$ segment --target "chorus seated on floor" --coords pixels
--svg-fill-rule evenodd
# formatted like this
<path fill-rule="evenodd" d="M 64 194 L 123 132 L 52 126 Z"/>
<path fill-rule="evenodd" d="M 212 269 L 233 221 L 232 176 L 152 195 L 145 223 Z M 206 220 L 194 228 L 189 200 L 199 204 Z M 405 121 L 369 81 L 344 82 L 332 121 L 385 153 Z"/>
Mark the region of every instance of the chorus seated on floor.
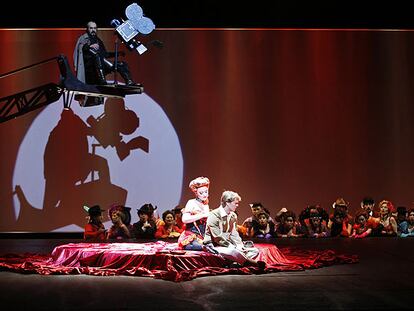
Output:
<path fill-rule="evenodd" d="M 294 212 L 286 210 L 287 211 L 282 212 L 279 217 L 280 221 L 275 231 L 277 237 L 282 238 L 290 238 L 303 237 L 304 233 L 301 225 L 296 220 L 296 216 Z"/>
<path fill-rule="evenodd" d="M 258 223 L 258 217 L 259 213 L 265 212 L 268 216 L 267 222 L 270 224 L 274 224 L 271 226 L 275 227 L 276 223 L 274 219 L 270 216 L 270 213 L 261 202 L 253 202 L 249 204 L 251 213 L 251 215 L 242 222 L 241 226 L 237 227 L 239 232 L 243 237 L 250 238 L 254 236 L 254 232 L 253 227 L 257 227 Z"/>
<path fill-rule="evenodd" d="M 368 212 L 363 209 L 360 209 L 362 210 L 358 211 L 355 217 L 354 224 L 352 228 L 352 234 L 349 236 L 352 238 L 364 238 L 368 236 L 372 233 L 372 228 L 371 223 L 368 223 L 369 216 Z"/>
<path fill-rule="evenodd" d="M 132 237 L 131 233 L 132 227 L 130 224 L 131 219 L 130 208 L 122 205 L 116 204 L 112 204 L 109 210 L 109 215 L 111 219 L 112 225 L 109 229 L 107 233 L 107 239 L 110 240 L 112 239 L 117 240 L 129 239 Z"/>
<path fill-rule="evenodd" d="M 304 233 L 304 237 L 315 238 L 324 238 L 329 236 L 329 230 L 327 226 L 328 220 L 329 220 L 329 216 L 325 209 L 318 205 L 309 205 L 304 209 L 302 210 L 299 216 L 299 220 L 302 227 L 302 232 Z"/>
<path fill-rule="evenodd" d="M 407 219 L 401 222 L 399 226 L 400 230 L 400 237 L 404 237 L 402 238 L 409 237 L 414 237 L 414 208 L 411 208 L 408 212 L 408 214 Z"/>
<path fill-rule="evenodd" d="M 344 199 L 340 198 L 334 203 L 333 215 L 329 216 L 325 209 L 318 205 L 307 206 L 300 214 L 297 222 L 295 213 L 284 208 L 275 215 L 276 225 L 273 224 L 272 219 L 260 203 L 250 204 L 251 211 L 254 215 L 246 219 L 242 225 L 235 223 L 237 232 L 243 240 L 258 240 L 265 239 L 301 237 L 315 238 L 330 237 L 339 237 L 362 238 L 370 236 L 379 237 L 397 236 L 402 237 L 413 236 L 414 220 L 408 217 L 406 208 L 399 207 L 397 215 L 391 202 L 387 200 L 381 201 L 374 210 L 375 206 L 372 199 L 364 199 L 361 203 L 361 209 L 357 210 L 355 218 L 352 222 L 347 211 L 348 206 Z M 208 182 L 206 177 L 198 177 L 190 183 L 196 198 L 188 201 L 187 207 L 183 209 L 179 206 L 171 210 L 164 212 L 162 219 L 154 216 L 154 211 L 158 208 L 147 202 L 137 210 L 139 221 L 130 226 L 130 208 L 117 204 L 112 204 L 107 211 L 113 225 L 106 231 L 102 218 L 103 209 L 98 205 L 90 207 L 84 206 L 84 210 L 88 213 L 87 222 L 84 229 L 84 240 L 99 242 L 106 241 L 110 242 L 123 240 L 128 241 L 133 240 L 139 242 L 165 238 L 174 240 L 181 237 L 178 241 L 181 248 L 185 246 L 185 242 L 195 242 L 200 247 L 188 250 L 204 250 L 203 245 L 205 223 L 205 217 L 211 214 L 208 205 Z M 184 210 L 184 217 L 186 224 L 182 223 L 181 210 Z M 194 217 L 202 217 L 193 224 Z M 379 215 L 374 217 L 369 215 Z M 177 226 L 178 221 L 181 225 Z"/>
<path fill-rule="evenodd" d="M 391 201 L 383 200 L 378 204 L 379 208 L 379 212 L 378 225 L 375 230 L 375 235 L 382 236 L 397 236 L 398 229 L 397 222 L 393 213 L 395 212 L 394 207 Z"/>
<path fill-rule="evenodd" d="M 84 228 L 84 239 L 90 241 L 102 241 L 106 240 L 106 232 L 105 227 L 102 221 L 103 219 L 102 213 L 103 211 L 99 205 L 95 205 L 91 207 L 83 206 L 83 209 L 88 213 L 87 222 Z"/>
<path fill-rule="evenodd" d="M 309 205 L 300 212 L 299 217 L 299 221 L 303 229 L 302 229 L 305 234 L 305 237 L 309 237 L 309 232 L 314 231 L 311 227 L 312 219 L 316 217 L 317 218 L 319 218 L 321 224 L 319 225 L 322 227 L 326 227 L 327 230 L 327 224 L 329 219 L 329 215 L 325 209 L 321 206 L 317 204 L 314 205 Z M 320 231 L 325 232 L 325 229 Z"/>
<path fill-rule="evenodd" d="M 252 237 L 259 238 L 263 238 L 268 239 L 276 237 L 275 229 L 275 225 L 273 222 L 269 221 L 269 214 L 263 211 L 262 211 L 257 214 L 257 221 L 252 223 L 252 230 L 253 232 Z"/>
<path fill-rule="evenodd" d="M 184 230 L 178 227 L 175 223 L 175 219 L 174 214 L 172 211 L 168 210 L 162 214 L 162 217 L 164 224 L 158 226 L 155 236 L 157 238 L 178 238 L 180 235 Z"/>
<path fill-rule="evenodd" d="M 346 212 L 342 210 L 335 210 L 333 215 L 329 218 L 328 225 L 327 225 L 330 232 L 330 236 L 333 237 L 349 237 L 351 234 L 352 227 L 349 221 L 349 220 L 348 216 Z"/>
<path fill-rule="evenodd" d="M 132 225 L 132 237 L 136 239 L 155 239 L 155 234 L 157 230 L 157 226 L 156 221 L 154 216 L 154 212 L 157 208 L 155 205 L 155 207 L 150 203 L 146 203 L 140 207 L 137 211 L 138 216 L 140 220 Z"/>

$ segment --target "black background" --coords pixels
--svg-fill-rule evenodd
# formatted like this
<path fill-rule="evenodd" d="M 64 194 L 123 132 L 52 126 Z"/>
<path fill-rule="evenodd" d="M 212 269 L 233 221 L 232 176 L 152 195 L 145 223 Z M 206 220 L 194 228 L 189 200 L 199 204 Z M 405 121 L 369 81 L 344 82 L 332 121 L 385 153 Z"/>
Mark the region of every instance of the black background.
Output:
<path fill-rule="evenodd" d="M 24 3 L 17 1 L 11 1 L 3 6 L 0 22 L 0 28 L 31 28 L 82 27 L 90 20 L 95 20 L 99 27 L 110 27 L 110 21 L 114 18 L 125 18 L 124 13 L 126 6 L 134 2 L 138 3 L 144 10 L 144 15 L 152 19 L 158 28 L 222 27 L 307 28 L 354 28 L 395 29 L 414 29 L 414 17 L 408 1 L 294 1 L 257 0 L 248 2 L 243 1 L 189 0 L 184 1 L 170 0 L 112 1 L 87 1 L 71 0 L 73 1 L 39 2 Z"/>

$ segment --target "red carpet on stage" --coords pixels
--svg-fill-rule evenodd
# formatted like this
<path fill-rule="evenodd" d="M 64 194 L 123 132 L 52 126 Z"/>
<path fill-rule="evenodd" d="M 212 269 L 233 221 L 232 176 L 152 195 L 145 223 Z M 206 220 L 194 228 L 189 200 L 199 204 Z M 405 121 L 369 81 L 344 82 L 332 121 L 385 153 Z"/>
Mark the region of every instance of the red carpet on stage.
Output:
<path fill-rule="evenodd" d="M 323 267 L 335 264 L 353 263 L 358 262 L 358 257 L 354 255 L 348 255 L 338 254 L 331 250 L 318 251 L 312 250 L 294 250 L 287 248 L 281 251 L 274 244 L 254 244 L 261 251 L 257 260 L 265 261 L 267 265 L 266 271 L 259 271 L 256 267 L 227 268 L 225 260 L 221 257 L 207 252 L 189 251 L 178 250 L 177 243 L 170 243 L 162 241 L 151 243 L 76 243 L 66 244 L 55 247 L 51 255 L 29 254 L 6 254 L 0 256 L 0 269 L 23 273 L 36 273 L 45 275 L 54 274 L 85 274 L 101 276 L 127 275 L 132 276 L 144 276 L 168 280 L 177 282 L 190 280 L 202 276 L 208 276 L 224 274 L 247 274 L 270 273 L 280 271 L 293 271 Z"/>

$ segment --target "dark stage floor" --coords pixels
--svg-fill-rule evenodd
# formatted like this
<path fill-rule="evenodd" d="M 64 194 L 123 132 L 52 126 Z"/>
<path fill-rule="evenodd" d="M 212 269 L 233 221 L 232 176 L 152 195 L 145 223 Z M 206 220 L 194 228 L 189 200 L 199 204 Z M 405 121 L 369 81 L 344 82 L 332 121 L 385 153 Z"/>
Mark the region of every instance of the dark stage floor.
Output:
<path fill-rule="evenodd" d="M 361 261 L 356 264 L 336 265 L 319 269 L 296 272 L 282 272 L 260 275 L 232 275 L 201 277 L 191 281 L 178 283 L 143 277 L 118 276 L 114 277 L 81 275 L 68 276 L 62 275 L 47 276 L 34 274 L 21 274 L 9 272 L 0 272 L 0 302 L 2 307 L 11 307 L 15 310 L 180 310 L 349 310 L 365 310 L 414 309 L 414 239 L 388 238 L 367 238 L 362 240 L 339 239 L 295 239 L 278 239 L 273 241 L 280 247 L 292 246 L 307 249 L 333 249 L 342 253 L 359 255 Z M 50 253 L 56 245 L 82 241 L 71 239 L 0 239 L 0 253 L 18 253 L 31 252 Z"/>

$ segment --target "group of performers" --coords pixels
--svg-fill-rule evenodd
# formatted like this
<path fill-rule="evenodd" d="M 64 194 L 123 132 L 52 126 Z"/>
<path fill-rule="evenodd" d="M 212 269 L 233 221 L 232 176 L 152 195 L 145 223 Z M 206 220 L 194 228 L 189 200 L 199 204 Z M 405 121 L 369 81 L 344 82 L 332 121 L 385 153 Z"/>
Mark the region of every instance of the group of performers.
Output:
<path fill-rule="evenodd" d="M 243 241 L 242 238 L 303 237 L 319 238 L 328 237 L 340 237 L 363 238 L 369 236 L 398 236 L 403 237 L 414 236 L 414 209 L 407 211 L 399 207 L 397 214 L 391 201 L 383 200 L 378 204 L 378 212 L 374 211 L 374 201 L 370 198 L 363 199 L 355 217 L 351 217 L 348 210 L 348 203 L 342 198 L 338 198 L 333 205 L 333 214 L 328 214 L 320 205 L 309 205 L 300 213 L 298 221 L 294 213 L 284 208 L 277 214 L 274 221 L 261 203 L 250 203 L 252 216 L 246 219 L 242 225 L 238 225 L 236 211 L 241 200 L 240 195 L 232 191 L 226 191 L 222 193 L 220 206 L 215 209 L 210 210 L 209 203 L 209 190 L 210 182 L 207 177 L 198 177 L 190 182 L 189 187 L 194 194 L 194 198 L 189 200 L 183 209 L 177 207 L 173 210 L 168 210 L 163 213 L 162 220 L 154 217 L 154 211 L 157 207 L 150 204 L 144 204 L 138 211 L 139 221 L 131 225 L 130 208 L 115 204 L 110 207 L 108 213 L 113 225 L 106 231 L 102 222 L 102 210 L 99 206 L 85 207 L 89 215 L 84 235 L 85 239 L 98 241 L 118 239 L 131 239 L 178 238 L 178 247 L 183 250 L 196 251 L 208 251 L 219 255 L 238 265 L 251 265 L 264 267 L 264 263 L 255 260 L 259 252 L 251 241 Z"/>
<path fill-rule="evenodd" d="M 115 204 L 110 207 L 108 214 L 112 221 L 112 226 L 107 232 L 102 222 L 102 209 L 97 205 L 90 207 L 84 207 L 88 214 L 88 223 L 85 227 L 84 236 L 86 240 L 102 241 L 108 239 L 150 238 L 155 233 L 155 237 L 178 237 L 178 247 L 184 250 L 212 252 L 239 266 L 255 266 L 261 269 L 265 269 L 265 263 L 254 259 L 260 253 L 251 241 L 243 242 L 238 230 L 236 210 L 241 200 L 240 195 L 233 191 L 226 191 L 222 193 L 220 206 L 210 211 L 208 199 L 210 182 L 207 177 L 198 177 L 190 182 L 189 187 L 196 197 L 189 200 L 181 212 L 181 220 L 184 225 L 180 228 L 175 222 L 175 213 L 168 211 L 164 212 L 162 219 L 156 224 L 153 215 L 155 208 L 150 204 L 143 205 L 138 211 L 140 220 L 131 226 L 130 208 Z"/>
<path fill-rule="evenodd" d="M 393 236 L 404 237 L 414 236 L 414 208 L 408 209 L 402 206 L 395 208 L 393 204 L 390 200 L 382 200 L 376 205 L 374 200 L 370 197 L 365 197 L 361 202 L 360 207 L 355 212 L 355 216 L 352 216 L 349 210 L 349 203 L 342 197 L 336 199 L 332 206 L 332 211 L 329 212 L 320 205 L 309 205 L 301 211 L 297 218 L 295 212 L 282 208 L 273 220 L 266 208 L 259 202 L 251 204 L 251 208 L 252 216 L 246 219 L 240 227 L 245 233 L 246 237 L 265 238 L 291 238 L 300 237 L 317 238 L 332 237 L 355 238 L 364 238 L 369 236 L 384 237 L 391 237 Z"/>

